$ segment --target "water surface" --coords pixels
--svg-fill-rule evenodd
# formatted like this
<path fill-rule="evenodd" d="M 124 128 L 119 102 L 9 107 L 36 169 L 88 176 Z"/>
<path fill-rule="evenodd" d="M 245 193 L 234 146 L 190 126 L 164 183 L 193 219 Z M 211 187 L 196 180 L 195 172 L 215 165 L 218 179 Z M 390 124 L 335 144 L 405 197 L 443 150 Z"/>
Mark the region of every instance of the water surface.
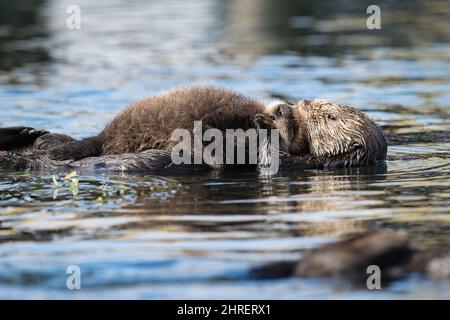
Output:
<path fill-rule="evenodd" d="M 367 1 L 322 1 L 318 4 L 307 1 L 151 1 L 77 1 L 82 11 L 82 30 L 68 30 L 65 23 L 67 2 L 56 1 L 0 1 L 0 126 L 25 125 L 63 132 L 81 137 L 97 133 L 115 113 L 132 101 L 171 88 L 191 84 L 212 83 L 265 99 L 280 97 L 288 99 L 317 98 L 329 99 L 356 106 L 378 121 L 389 140 L 387 165 L 351 169 L 291 171 L 265 179 L 252 172 L 167 176 L 128 174 L 78 175 L 78 188 L 62 178 L 67 173 L 55 174 L 60 186 L 56 186 L 51 173 L 0 171 L 0 298 L 238 298 L 264 299 L 293 298 L 450 298 L 450 283 L 430 281 L 415 275 L 394 283 L 376 293 L 321 279 L 248 280 L 245 276 L 249 269 L 267 262 L 300 258 L 304 250 L 353 234 L 372 230 L 405 229 L 419 248 L 444 248 L 450 245 L 449 185 L 450 158 L 450 6 L 447 1 L 382 1 L 382 30 L 367 30 L 365 26 Z M 82 290 L 72 292 L 66 288 L 66 267 L 75 264 L 82 269 Z"/>

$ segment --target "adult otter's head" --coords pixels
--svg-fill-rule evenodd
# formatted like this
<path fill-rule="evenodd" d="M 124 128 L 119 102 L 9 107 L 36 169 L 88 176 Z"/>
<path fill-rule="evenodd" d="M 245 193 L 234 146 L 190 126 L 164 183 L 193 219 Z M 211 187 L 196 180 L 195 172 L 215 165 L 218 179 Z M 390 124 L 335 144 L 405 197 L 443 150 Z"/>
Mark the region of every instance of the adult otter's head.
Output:
<path fill-rule="evenodd" d="M 370 119 L 360 111 L 354 108 L 347 106 L 323 100 L 301 100 L 293 109 L 294 117 L 297 125 L 296 132 L 290 146 L 290 154 L 300 154 L 304 153 L 305 141 L 311 156 L 321 159 L 325 166 L 348 166 L 366 164 L 380 160 L 385 160 L 387 151 L 387 145 L 381 129 Z"/>

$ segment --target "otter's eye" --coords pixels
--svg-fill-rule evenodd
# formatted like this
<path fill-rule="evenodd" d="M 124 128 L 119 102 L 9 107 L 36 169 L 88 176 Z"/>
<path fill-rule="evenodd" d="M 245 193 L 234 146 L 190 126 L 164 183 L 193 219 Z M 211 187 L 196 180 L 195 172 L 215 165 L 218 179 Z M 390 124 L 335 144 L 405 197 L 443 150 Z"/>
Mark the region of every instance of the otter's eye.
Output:
<path fill-rule="evenodd" d="M 335 119 L 337 118 L 332 115 L 328 114 L 327 118 L 328 116 L 328 119 L 335 121 L 333 120 L 337 120 Z"/>

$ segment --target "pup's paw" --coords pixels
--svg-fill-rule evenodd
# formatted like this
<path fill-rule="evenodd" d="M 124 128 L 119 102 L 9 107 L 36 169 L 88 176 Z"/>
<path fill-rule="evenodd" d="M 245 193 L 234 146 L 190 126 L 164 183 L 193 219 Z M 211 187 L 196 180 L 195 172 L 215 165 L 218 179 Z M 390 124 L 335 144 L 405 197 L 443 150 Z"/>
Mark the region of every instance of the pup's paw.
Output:
<path fill-rule="evenodd" d="M 260 113 L 255 116 L 254 123 L 257 129 L 275 129 L 276 127 L 274 121 L 276 120 L 276 116 L 272 114 Z"/>

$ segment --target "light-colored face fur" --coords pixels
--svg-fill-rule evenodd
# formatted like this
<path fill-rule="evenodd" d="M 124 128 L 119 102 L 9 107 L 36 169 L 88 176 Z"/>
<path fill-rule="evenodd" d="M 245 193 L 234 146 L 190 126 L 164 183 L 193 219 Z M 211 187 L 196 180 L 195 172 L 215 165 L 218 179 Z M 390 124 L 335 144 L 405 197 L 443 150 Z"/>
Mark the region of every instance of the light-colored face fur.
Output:
<path fill-rule="evenodd" d="M 272 115 L 271 122 L 272 120 L 271 127 L 274 129 L 278 129 L 280 141 L 280 151 L 284 153 L 297 154 L 305 153 L 307 150 L 306 142 L 298 127 L 297 119 L 294 116 L 294 111 L 293 104 L 284 101 L 276 100 L 266 105 L 265 112 L 268 115 Z"/>
<path fill-rule="evenodd" d="M 385 139 L 381 130 L 375 123 L 359 110 L 351 107 L 323 100 L 301 100 L 293 109 L 298 128 L 290 147 L 291 153 L 295 152 L 298 144 L 302 147 L 303 142 L 296 142 L 306 139 L 308 146 L 309 153 L 315 157 L 328 157 L 332 161 L 341 161 L 340 164 L 347 165 L 369 163 L 378 160 L 384 160 L 386 157 L 387 147 Z"/>

